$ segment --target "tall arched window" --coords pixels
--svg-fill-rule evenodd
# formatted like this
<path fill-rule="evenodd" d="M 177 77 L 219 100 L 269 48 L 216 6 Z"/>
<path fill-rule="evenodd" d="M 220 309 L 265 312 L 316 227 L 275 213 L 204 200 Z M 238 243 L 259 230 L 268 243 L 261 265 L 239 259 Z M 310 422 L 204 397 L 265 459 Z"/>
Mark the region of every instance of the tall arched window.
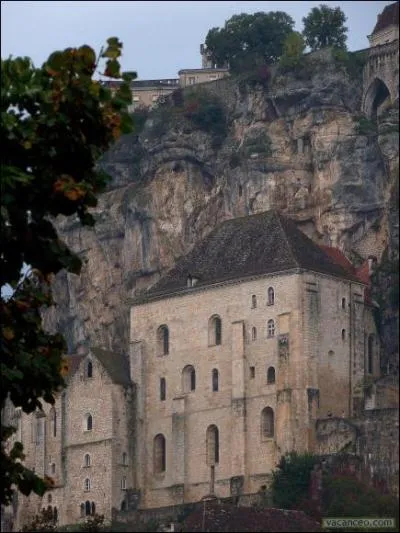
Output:
<path fill-rule="evenodd" d="M 213 369 L 212 372 L 212 391 L 215 392 L 219 390 L 219 374 L 217 369 Z"/>
<path fill-rule="evenodd" d="M 121 480 L 121 490 L 126 490 L 126 477 L 123 477 Z"/>
<path fill-rule="evenodd" d="M 256 327 L 252 327 L 252 341 L 255 341 L 257 338 L 257 331 Z"/>
<path fill-rule="evenodd" d="M 86 516 L 90 516 L 91 512 L 91 506 L 90 501 L 86 501 L 85 504 L 85 514 Z"/>
<path fill-rule="evenodd" d="M 184 393 L 187 393 L 195 390 L 196 388 L 196 375 L 194 367 L 192 365 L 188 365 L 183 369 L 182 374 L 182 389 Z"/>
<path fill-rule="evenodd" d="M 269 287 L 267 293 L 267 305 L 274 305 L 274 289 L 271 287 Z"/>
<path fill-rule="evenodd" d="M 49 414 L 49 418 L 51 426 L 51 432 L 54 438 L 57 434 L 57 418 L 56 411 L 54 407 L 53 406 L 50 410 Z"/>
<path fill-rule="evenodd" d="M 86 416 L 86 429 L 87 431 L 91 431 L 93 426 L 93 420 L 92 415 L 88 414 Z"/>
<path fill-rule="evenodd" d="M 166 443 L 165 438 L 162 434 L 158 434 L 154 439 L 153 448 L 153 463 L 154 473 L 161 473 L 165 472 L 166 468 Z"/>
<path fill-rule="evenodd" d="M 122 457 L 122 463 L 124 466 L 128 465 L 128 457 L 126 452 L 123 452 Z"/>
<path fill-rule="evenodd" d="M 213 315 L 209 320 L 209 345 L 211 346 L 216 345 L 220 345 L 222 341 L 222 323 L 221 318 L 217 315 Z"/>
<path fill-rule="evenodd" d="M 89 454 L 85 454 L 84 459 L 84 466 L 86 467 L 90 467 L 91 465 L 91 458 Z"/>
<path fill-rule="evenodd" d="M 263 438 L 274 438 L 274 413 L 271 407 L 267 407 L 262 410 L 261 417 L 261 434 Z"/>
<path fill-rule="evenodd" d="M 272 366 L 268 368 L 267 373 L 267 382 L 268 384 L 272 384 L 275 383 L 275 370 Z"/>
<path fill-rule="evenodd" d="M 57 507 L 54 507 L 53 510 L 53 518 L 54 522 L 57 522 L 58 520 L 58 512 Z"/>
<path fill-rule="evenodd" d="M 373 368 L 374 348 L 374 334 L 373 336 L 372 334 L 368 336 L 368 341 L 367 362 L 367 370 L 368 374 L 373 374 Z"/>
<path fill-rule="evenodd" d="M 345 341 L 346 337 L 346 330 L 344 329 L 342 329 L 341 334 L 342 340 Z"/>
<path fill-rule="evenodd" d="M 84 484 L 84 489 L 87 493 L 88 492 L 91 490 L 91 483 L 89 478 L 86 478 Z"/>
<path fill-rule="evenodd" d="M 211 466 L 219 463 L 219 433 L 218 429 L 216 425 L 211 425 L 207 428 L 206 437 L 206 444 L 207 464 Z"/>
<path fill-rule="evenodd" d="M 273 320 L 271 319 L 272 320 L 268 320 L 267 325 L 267 337 L 269 338 L 274 337 L 275 333 L 275 325 Z"/>
<path fill-rule="evenodd" d="M 169 330 L 167 326 L 166 325 L 162 325 L 158 328 L 157 333 L 158 353 L 161 355 L 168 355 L 169 353 Z"/>
<path fill-rule="evenodd" d="M 93 365 L 91 360 L 88 360 L 87 362 L 86 373 L 86 377 L 88 378 L 92 378 L 93 376 Z"/>
<path fill-rule="evenodd" d="M 95 513 L 95 503 L 93 502 L 91 502 L 91 515 L 94 515 Z"/>
<path fill-rule="evenodd" d="M 257 299 L 256 295 L 252 295 L 252 307 L 253 309 L 257 307 Z"/>
<path fill-rule="evenodd" d="M 165 401 L 166 399 L 166 379 L 164 378 L 160 378 L 160 399 L 161 401 Z"/>

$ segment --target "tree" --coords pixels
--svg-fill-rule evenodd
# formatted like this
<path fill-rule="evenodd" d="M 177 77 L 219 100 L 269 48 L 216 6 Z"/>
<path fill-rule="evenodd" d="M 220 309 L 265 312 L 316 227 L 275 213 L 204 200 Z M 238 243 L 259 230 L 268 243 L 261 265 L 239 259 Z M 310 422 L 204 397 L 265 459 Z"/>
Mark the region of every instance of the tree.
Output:
<path fill-rule="evenodd" d="M 313 51 L 327 47 L 333 47 L 346 49 L 347 32 L 348 28 L 343 25 L 346 21 L 346 17 L 343 11 L 338 7 L 332 8 L 322 4 L 318 7 L 314 7 L 307 16 L 302 19 L 304 25 L 303 34 L 307 44 Z"/>
<path fill-rule="evenodd" d="M 306 46 L 303 36 L 298 32 L 292 32 L 285 38 L 283 49 L 283 53 L 280 59 L 280 65 L 285 68 L 292 68 L 298 65 L 303 54 Z"/>
<path fill-rule="evenodd" d="M 110 38 L 98 57 L 88 45 L 54 52 L 40 68 L 35 68 L 30 59 L 18 57 L 1 60 L 1 235 L 1 287 L 9 283 L 14 292 L 10 298 L 1 297 L 2 326 L 0 338 L 2 356 L 1 363 L 1 414 L 9 400 L 27 414 L 42 408 L 42 400 L 54 405 L 54 394 L 64 386 L 66 344 L 60 333 L 50 334 L 42 328 L 41 310 L 52 305 L 51 282 L 55 274 L 62 269 L 79 275 L 82 261 L 59 238 L 53 224 L 56 215 L 75 215 L 82 224 L 91 226 L 96 221 L 88 209 L 97 205 L 96 195 L 106 187 L 109 177 L 96 168 L 96 161 L 121 134 L 131 131 L 132 123 L 126 109 L 131 100 L 130 81 L 137 73 L 121 74 L 119 60 L 123 44 L 116 38 Z M 53 481 L 49 478 L 41 479 L 21 464 L 24 457 L 22 444 L 17 441 L 9 451 L 9 438 L 15 430 L 11 425 L 4 425 L 2 416 L 1 439 L 1 504 L 10 504 L 14 487 L 26 495 L 33 491 L 40 496 Z M 120 80 L 118 90 L 112 92 L 93 77 L 103 59 L 105 63 L 104 76 Z M 31 269 L 21 282 L 20 273 L 24 263 Z"/>
<path fill-rule="evenodd" d="M 226 22 L 224 28 L 213 28 L 208 32 L 205 42 L 211 61 L 219 67 L 229 64 L 230 69 L 234 72 L 265 63 L 273 63 L 282 55 L 283 43 L 287 35 L 293 31 L 294 21 L 290 16 L 283 12 L 258 12 L 252 15 L 246 14 L 234 15 Z"/>

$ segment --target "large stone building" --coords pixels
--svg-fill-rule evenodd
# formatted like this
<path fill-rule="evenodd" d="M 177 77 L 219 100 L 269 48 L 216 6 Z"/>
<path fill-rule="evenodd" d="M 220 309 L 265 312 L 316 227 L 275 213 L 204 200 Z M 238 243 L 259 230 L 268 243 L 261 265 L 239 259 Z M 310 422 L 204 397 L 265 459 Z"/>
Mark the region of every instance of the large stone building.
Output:
<path fill-rule="evenodd" d="M 325 416 L 352 416 L 362 405 L 362 380 L 379 375 L 379 346 L 366 284 L 339 250 L 314 244 L 294 223 L 275 212 L 267 212 L 224 222 L 152 287 L 132 302 L 130 354 L 125 356 L 94 348 L 88 353 L 69 357 L 68 387 L 58 396 L 55 406 L 29 416 L 12 409 L 4 414 L 19 428 L 14 438 L 25 443 L 26 465 L 54 479 L 54 487 L 42 498 L 17 496 L 15 522 L 18 527 L 43 507 L 51 507 L 60 524 L 73 523 L 96 511 L 111 519 L 112 509 L 122 510 L 132 506 L 132 497 L 141 509 L 197 501 L 211 491 L 220 496 L 255 492 L 268 483 L 279 456 L 291 450 L 315 450 L 315 422 Z"/>

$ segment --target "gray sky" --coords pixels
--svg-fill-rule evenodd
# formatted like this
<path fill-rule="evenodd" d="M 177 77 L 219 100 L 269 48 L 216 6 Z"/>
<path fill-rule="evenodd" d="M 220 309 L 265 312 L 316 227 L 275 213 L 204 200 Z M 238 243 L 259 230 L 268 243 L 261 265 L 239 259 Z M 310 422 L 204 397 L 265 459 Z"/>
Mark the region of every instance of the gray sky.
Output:
<path fill-rule="evenodd" d="M 106 1 L 1 1 L 1 57 L 29 55 L 36 66 L 40 66 L 54 50 L 87 44 L 98 51 L 108 37 L 116 36 L 124 43 L 123 70 L 137 70 L 139 79 L 176 77 L 180 68 L 197 68 L 201 66 L 199 46 L 205 39 L 208 30 L 215 26 L 221 27 L 233 14 L 275 11 L 285 11 L 295 20 L 297 30 L 302 30 L 302 18 L 314 7 L 323 3 L 333 7 L 340 6 L 347 16 L 346 24 L 349 29 L 348 47 L 351 51 L 368 47 L 367 35 L 371 33 L 378 15 L 392 1 L 320 1 L 316 2 L 300 1 L 275 2 L 271 1 Z"/>

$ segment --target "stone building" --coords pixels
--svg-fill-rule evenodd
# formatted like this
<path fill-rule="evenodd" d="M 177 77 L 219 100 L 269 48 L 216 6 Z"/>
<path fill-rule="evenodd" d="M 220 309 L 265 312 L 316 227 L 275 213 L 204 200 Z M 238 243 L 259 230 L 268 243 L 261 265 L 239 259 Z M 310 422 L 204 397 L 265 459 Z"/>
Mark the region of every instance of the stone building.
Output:
<path fill-rule="evenodd" d="M 371 47 L 373 47 L 389 43 L 399 39 L 399 3 L 398 1 L 384 7 L 383 11 L 378 15 L 376 24 L 372 32 L 368 37 L 369 42 Z"/>
<path fill-rule="evenodd" d="M 112 509 L 150 508 L 195 501 L 212 492 L 220 497 L 255 492 L 268 483 L 279 456 L 290 450 L 315 450 L 315 421 L 328 416 L 352 416 L 363 405 L 362 380 L 379 375 L 379 344 L 365 282 L 339 250 L 316 245 L 290 220 L 273 211 L 223 222 L 151 288 L 133 300 L 131 316 L 131 340 L 129 357 L 93 347 L 87 354 L 68 356 L 67 388 L 59 394 L 54 407 L 44 404 L 42 411 L 28 416 L 10 407 L 4 414 L 18 429 L 14 438 L 24 443 L 27 466 L 55 481 L 43 498 L 19 496 L 3 516 L 3 531 L 9 518 L 17 529 L 41 509 L 50 507 L 60 525 L 78 522 L 96 511 L 111 520 Z"/>

